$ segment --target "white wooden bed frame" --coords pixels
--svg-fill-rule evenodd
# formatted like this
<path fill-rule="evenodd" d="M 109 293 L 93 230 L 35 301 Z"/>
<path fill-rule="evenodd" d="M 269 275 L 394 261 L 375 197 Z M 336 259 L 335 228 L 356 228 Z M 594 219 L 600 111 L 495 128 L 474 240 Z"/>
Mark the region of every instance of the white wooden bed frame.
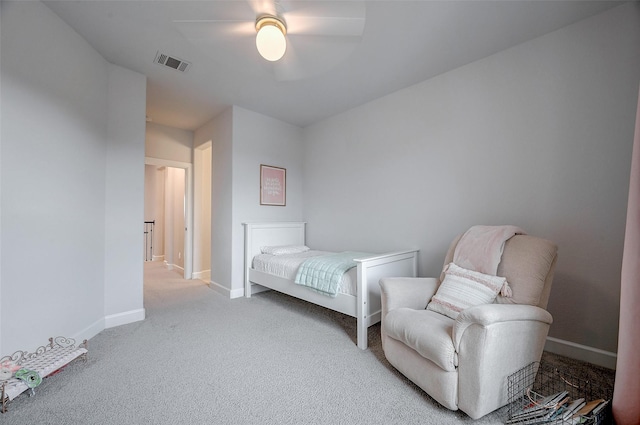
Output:
<path fill-rule="evenodd" d="M 361 349 L 368 349 L 367 328 L 381 321 L 381 303 L 379 278 L 395 276 L 417 276 L 417 250 L 409 250 L 382 254 L 355 260 L 357 264 L 357 296 L 339 293 L 334 299 L 294 283 L 290 280 L 252 269 L 253 257 L 261 253 L 261 247 L 266 246 L 295 245 L 305 245 L 305 222 L 269 222 L 267 223 L 244 223 L 245 229 L 245 297 L 249 298 L 253 294 L 269 289 L 275 290 L 347 315 L 357 319 L 357 346 Z"/>

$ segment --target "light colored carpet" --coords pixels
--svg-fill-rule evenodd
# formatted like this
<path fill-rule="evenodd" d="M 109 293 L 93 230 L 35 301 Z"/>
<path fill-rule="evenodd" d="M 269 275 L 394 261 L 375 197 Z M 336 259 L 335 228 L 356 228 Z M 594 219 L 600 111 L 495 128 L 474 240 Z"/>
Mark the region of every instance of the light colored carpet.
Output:
<path fill-rule="evenodd" d="M 355 345 L 355 319 L 273 292 L 259 294 L 249 299 L 228 299 L 208 288 L 201 280 L 182 280 L 177 272 L 166 270 L 161 263 L 146 263 L 145 268 L 145 299 L 147 320 L 103 331 L 89 342 L 88 363 L 74 362 L 60 373 L 43 381 L 33 398 L 23 394 L 10 404 L 8 412 L 0 416 L 0 423 L 7 424 L 272 424 L 502 424 L 507 413 L 503 408 L 475 422 L 463 413 L 444 409 L 387 363 L 382 352 L 378 325 L 369 329 L 370 349 L 362 352 Z"/>

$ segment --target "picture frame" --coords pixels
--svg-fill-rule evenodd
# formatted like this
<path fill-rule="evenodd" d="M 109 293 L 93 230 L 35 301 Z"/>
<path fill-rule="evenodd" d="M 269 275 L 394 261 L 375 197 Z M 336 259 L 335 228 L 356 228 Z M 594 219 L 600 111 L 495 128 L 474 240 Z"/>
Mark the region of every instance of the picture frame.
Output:
<path fill-rule="evenodd" d="M 261 164 L 260 167 L 260 205 L 275 206 L 286 206 L 286 170 L 285 168 Z"/>

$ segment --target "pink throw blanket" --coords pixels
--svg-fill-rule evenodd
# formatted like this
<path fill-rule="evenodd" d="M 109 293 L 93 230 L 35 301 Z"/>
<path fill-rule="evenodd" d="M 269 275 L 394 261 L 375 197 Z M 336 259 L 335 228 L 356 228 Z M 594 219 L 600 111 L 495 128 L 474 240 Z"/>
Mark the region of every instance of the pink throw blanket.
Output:
<path fill-rule="evenodd" d="M 490 275 L 496 275 L 503 251 L 505 242 L 516 234 L 526 234 L 526 232 L 518 227 L 510 225 L 500 226 L 486 226 L 478 225 L 472 227 L 463 234 L 454 251 L 453 262 L 460 267 Z"/>

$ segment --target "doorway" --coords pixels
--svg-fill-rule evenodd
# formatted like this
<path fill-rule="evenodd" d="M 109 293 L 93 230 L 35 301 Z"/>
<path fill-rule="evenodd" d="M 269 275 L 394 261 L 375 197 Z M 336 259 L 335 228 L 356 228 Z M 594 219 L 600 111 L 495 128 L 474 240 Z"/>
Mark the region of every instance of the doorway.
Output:
<path fill-rule="evenodd" d="M 145 213 L 144 222 L 152 222 L 153 239 L 150 243 L 148 234 L 142 233 L 145 240 L 145 249 L 149 249 L 151 253 L 145 253 L 145 258 L 151 257 L 151 261 L 163 261 L 168 268 L 179 270 L 185 279 L 191 279 L 193 263 L 192 251 L 193 241 L 192 186 L 192 164 L 146 157 L 145 162 Z"/>

